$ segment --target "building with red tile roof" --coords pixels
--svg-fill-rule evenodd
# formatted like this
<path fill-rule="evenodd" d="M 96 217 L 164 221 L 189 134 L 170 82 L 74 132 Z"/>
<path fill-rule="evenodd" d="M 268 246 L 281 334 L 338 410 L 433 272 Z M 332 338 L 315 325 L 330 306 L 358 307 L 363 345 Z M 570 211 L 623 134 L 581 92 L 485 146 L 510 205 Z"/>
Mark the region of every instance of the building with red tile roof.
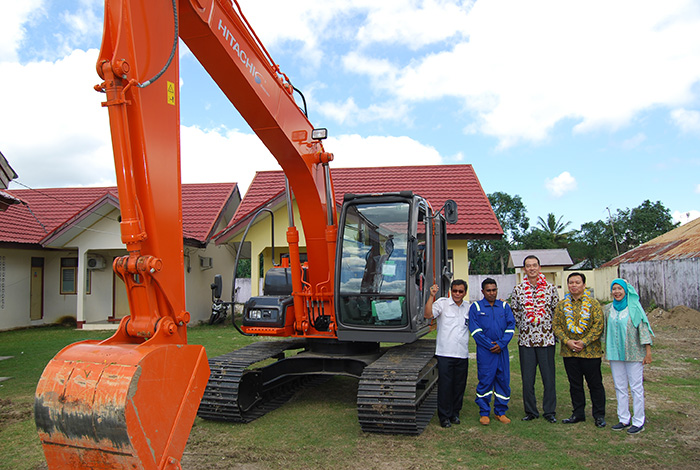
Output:
<path fill-rule="evenodd" d="M 111 260 L 127 253 L 121 240 L 118 191 L 116 187 L 92 187 L 87 188 L 48 188 L 5 191 L 20 202 L 0 212 L 0 329 L 52 322 L 64 315 L 75 316 L 79 322 L 91 323 L 120 318 L 129 311 L 122 281 L 111 272 Z M 214 235 L 230 222 L 241 200 L 237 183 L 216 183 L 212 184 L 186 184 L 182 186 L 183 248 L 185 256 L 187 305 L 194 321 L 204 320 L 209 316 L 211 272 L 207 270 L 216 264 L 225 271 L 233 262 L 231 252 L 224 247 L 217 247 L 211 242 Z"/>
<path fill-rule="evenodd" d="M 339 208 L 346 193 L 361 194 L 409 190 L 427 199 L 435 210 L 440 209 L 447 199 L 456 200 L 458 208 L 458 223 L 448 226 L 448 247 L 453 255 L 455 276 L 468 279 L 467 241 L 473 239 L 484 239 L 501 238 L 503 231 L 471 164 L 457 165 L 346 168 L 333 168 L 331 172 L 335 201 Z M 287 220 L 286 209 L 284 174 L 281 170 L 257 172 L 230 225 L 215 237 L 217 244 L 239 241 L 247 225 L 257 211 L 264 207 L 281 212 L 275 220 L 276 245 L 286 247 L 284 236 Z M 265 268 L 271 267 L 269 229 L 265 229 L 243 253 L 251 258 L 254 287 L 260 271 L 259 256 L 263 252 Z M 267 217 L 260 217 L 256 225 L 261 224 Z"/>

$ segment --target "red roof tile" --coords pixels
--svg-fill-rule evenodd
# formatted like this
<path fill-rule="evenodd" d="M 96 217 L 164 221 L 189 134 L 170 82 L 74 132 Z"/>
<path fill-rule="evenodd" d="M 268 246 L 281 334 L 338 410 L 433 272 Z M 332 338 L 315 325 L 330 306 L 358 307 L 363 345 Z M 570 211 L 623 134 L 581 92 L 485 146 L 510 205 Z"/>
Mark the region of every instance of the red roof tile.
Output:
<path fill-rule="evenodd" d="M 237 190 L 237 183 L 209 183 L 205 184 L 183 184 L 183 229 L 184 237 L 206 242 L 214 235 L 222 213 L 231 197 Z"/>
<path fill-rule="evenodd" d="M 24 204 L 13 205 L 0 214 L 0 242 L 37 244 L 49 234 L 69 221 L 87 207 L 109 193 L 118 198 L 117 187 L 91 187 L 89 188 L 48 188 L 32 190 L 12 190 L 7 192 L 22 200 Z M 236 183 L 217 183 L 213 184 L 183 184 L 183 231 L 185 237 L 205 243 L 213 233 L 222 211 L 229 199 L 236 189 Z"/>
<path fill-rule="evenodd" d="M 448 232 L 451 236 L 470 238 L 492 238 L 500 236 L 503 232 L 487 198 L 471 165 L 440 165 L 431 166 L 376 167 L 360 168 L 335 168 L 331 171 L 334 187 L 336 204 L 342 204 L 344 194 L 351 193 L 358 194 L 410 190 L 426 198 L 437 211 L 447 199 L 454 199 L 458 205 L 458 222 L 454 225 L 448 225 Z M 268 202 L 284 192 L 284 173 L 280 171 L 257 172 L 229 227 L 233 227 Z"/>

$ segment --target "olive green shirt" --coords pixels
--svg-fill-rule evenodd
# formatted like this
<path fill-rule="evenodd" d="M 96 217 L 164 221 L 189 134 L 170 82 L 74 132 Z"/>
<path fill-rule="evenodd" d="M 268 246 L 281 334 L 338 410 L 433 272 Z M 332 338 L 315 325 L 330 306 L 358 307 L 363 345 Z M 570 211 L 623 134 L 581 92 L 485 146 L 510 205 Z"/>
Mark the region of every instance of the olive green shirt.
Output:
<path fill-rule="evenodd" d="M 591 299 L 590 315 L 586 330 L 580 334 L 570 331 L 566 323 L 564 308 L 564 299 L 558 303 L 554 313 L 553 330 L 556 337 L 561 343 L 561 356 L 566 357 L 593 358 L 599 358 L 603 356 L 603 349 L 601 344 L 601 340 L 604 329 L 604 317 L 602 309 L 598 301 Z M 574 324 L 578 324 L 581 313 L 582 300 L 575 300 L 571 299 Z M 585 346 L 580 352 L 574 352 L 565 344 L 570 340 L 582 340 Z"/>

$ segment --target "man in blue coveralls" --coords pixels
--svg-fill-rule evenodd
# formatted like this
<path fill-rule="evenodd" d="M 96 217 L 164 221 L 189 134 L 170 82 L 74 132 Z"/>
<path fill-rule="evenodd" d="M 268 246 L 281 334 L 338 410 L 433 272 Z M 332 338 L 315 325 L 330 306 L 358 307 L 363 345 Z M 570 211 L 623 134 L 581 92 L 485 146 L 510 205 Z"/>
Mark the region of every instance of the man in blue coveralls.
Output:
<path fill-rule="evenodd" d="M 511 422 L 505 415 L 510 397 L 510 374 L 508 345 L 514 335 L 515 321 L 513 313 L 509 305 L 501 300 L 497 300 L 498 290 L 496 280 L 487 277 L 482 283 L 483 299 L 472 304 L 469 313 L 469 329 L 477 347 L 477 355 L 478 381 L 475 403 L 480 407 L 480 423 L 487 426 L 490 422 L 490 405 L 491 395 L 494 395 L 494 413 L 497 420 L 506 424 Z"/>

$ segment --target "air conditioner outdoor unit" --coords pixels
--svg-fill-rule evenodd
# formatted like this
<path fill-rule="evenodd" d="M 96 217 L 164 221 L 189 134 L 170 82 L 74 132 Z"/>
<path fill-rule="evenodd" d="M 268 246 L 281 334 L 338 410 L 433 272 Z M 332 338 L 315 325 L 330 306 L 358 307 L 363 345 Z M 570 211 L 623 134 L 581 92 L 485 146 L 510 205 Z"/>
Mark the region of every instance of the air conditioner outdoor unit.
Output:
<path fill-rule="evenodd" d="M 199 256 L 200 265 L 200 269 L 203 270 L 211 269 L 213 266 L 213 261 L 211 257 L 205 257 Z"/>
<path fill-rule="evenodd" d="M 101 255 L 88 255 L 87 260 L 87 269 L 96 270 L 100 270 L 106 268 L 106 261 Z"/>

